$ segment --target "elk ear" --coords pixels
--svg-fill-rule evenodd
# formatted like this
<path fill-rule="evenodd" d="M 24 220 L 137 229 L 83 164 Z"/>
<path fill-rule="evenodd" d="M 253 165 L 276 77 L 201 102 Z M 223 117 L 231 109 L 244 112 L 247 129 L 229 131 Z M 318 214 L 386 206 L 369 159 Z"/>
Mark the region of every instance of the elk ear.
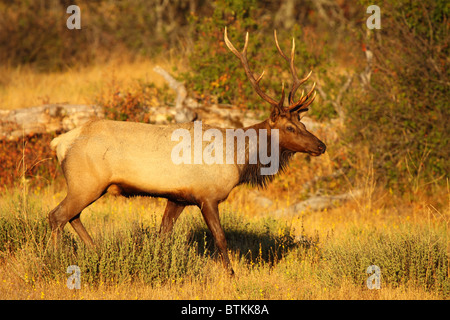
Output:
<path fill-rule="evenodd" d="M 280 111 L 278 107 L 276 106 L 275 105 L 272 109 L 269 119 L 269 124 L 272 128 L 274 126 L 280 114 Z"/>

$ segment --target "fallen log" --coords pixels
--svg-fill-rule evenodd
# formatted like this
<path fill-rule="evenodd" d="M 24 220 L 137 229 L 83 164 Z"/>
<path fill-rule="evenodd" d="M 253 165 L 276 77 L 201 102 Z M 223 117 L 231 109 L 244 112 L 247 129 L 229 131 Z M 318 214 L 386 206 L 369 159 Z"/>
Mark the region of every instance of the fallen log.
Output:
<path fill-rule="evenodd" d="M 40 106 L 21 109 L 9 110 L 0 110 L 0 140 L 7 140 L 12 141 L 28 135 L 68 131 L 83 124 L 92 119 L 99 118 L 104 118 L 104 113 L 103 108 L 93 105 L 57 104 L 48 104 Z"/>
<path fill-rule="evenodd" d="M 346 193 L 341 194 L 337 195 L 320 195 L 314 196 L 306 200 L 298 202 L 286 208 L 280 209 L 273 212 L 274 215 L 279 217 L 294 216 L 306 211 L 319 211 L 330 208 L 334 207 L 340 203 L 346 201 L 352 200 L 358 198 L 362 196 L 362 190 L 354 190 Z"/>

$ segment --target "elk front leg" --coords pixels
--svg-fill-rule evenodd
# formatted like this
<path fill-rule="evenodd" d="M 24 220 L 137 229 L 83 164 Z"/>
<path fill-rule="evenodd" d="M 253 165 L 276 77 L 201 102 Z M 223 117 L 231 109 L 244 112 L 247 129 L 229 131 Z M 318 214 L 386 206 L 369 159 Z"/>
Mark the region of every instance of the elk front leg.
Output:
<path fill-rule="evenodd" d="M 174 224 L 181 213 L 185 207 L 185 206 L 177 203 L 170 200 L 168 200 L 162 220 L 160 228 L 160 233 L 161 235 L 165 235 L 171 233 Z"/>
<path fill-rule="evenodd" d="M 208 201 L 202 203 L 201 211 L 205 221 L 209 229 L 212 233 L 215 240 L 216 245 L 218 248 L 222 258 L 222 261 L 226 269 L 229 271 L 230 275 L 234 274 L 228 255 L 227 249 L 227 245 L 225 235 L 223 230 L 220 224 L 218 206 L 218 202 Z"/>

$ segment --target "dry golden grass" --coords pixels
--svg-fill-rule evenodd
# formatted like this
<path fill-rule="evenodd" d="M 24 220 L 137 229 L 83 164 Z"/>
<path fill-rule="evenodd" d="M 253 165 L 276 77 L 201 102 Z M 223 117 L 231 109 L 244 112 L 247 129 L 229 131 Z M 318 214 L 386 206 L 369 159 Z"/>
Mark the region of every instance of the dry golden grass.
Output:
<path fill-rule="evenodd" d="M 160 75 L 153 71 L 154 66 L 159 65 L 170 72 L 173 65 L 183 71 L 183 61 L 173 59 L 169 57 L 154 60 L 141 58 L 132 60 L 127 58 L 116 57 L 108 61 L 85 67 L 69 68 L 65 71 L 44 73 L 36 72 L 33 68 L 25 66 L 20 67 L 0 66 L 0 73 L 2 77 L 0 81 L 0 109 L 10 109 L 25 108 L 49 103 L 92 104 L 96 96 L 112 84 L 119 87 L 127 88 L 132 87 L 138 79 L 151 82 L 158 86 L 164 85 L 165 81 Z"/>

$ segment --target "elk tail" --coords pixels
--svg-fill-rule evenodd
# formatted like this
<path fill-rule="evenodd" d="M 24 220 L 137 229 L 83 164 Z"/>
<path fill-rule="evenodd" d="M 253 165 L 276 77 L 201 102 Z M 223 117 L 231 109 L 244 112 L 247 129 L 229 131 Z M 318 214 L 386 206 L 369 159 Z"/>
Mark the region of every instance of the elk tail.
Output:
<path fill-rule="evenodd" d="M 57 156 L 59 163 L 63 163 L 62 162 L 65 158 L 69 149 L 74 142 L 79 136 L 81 132 L 81 127 L 78 127 L 66 133 L 60 135 L 52 140 L 50 144 L 51 148 L 56 151 Z"/>

